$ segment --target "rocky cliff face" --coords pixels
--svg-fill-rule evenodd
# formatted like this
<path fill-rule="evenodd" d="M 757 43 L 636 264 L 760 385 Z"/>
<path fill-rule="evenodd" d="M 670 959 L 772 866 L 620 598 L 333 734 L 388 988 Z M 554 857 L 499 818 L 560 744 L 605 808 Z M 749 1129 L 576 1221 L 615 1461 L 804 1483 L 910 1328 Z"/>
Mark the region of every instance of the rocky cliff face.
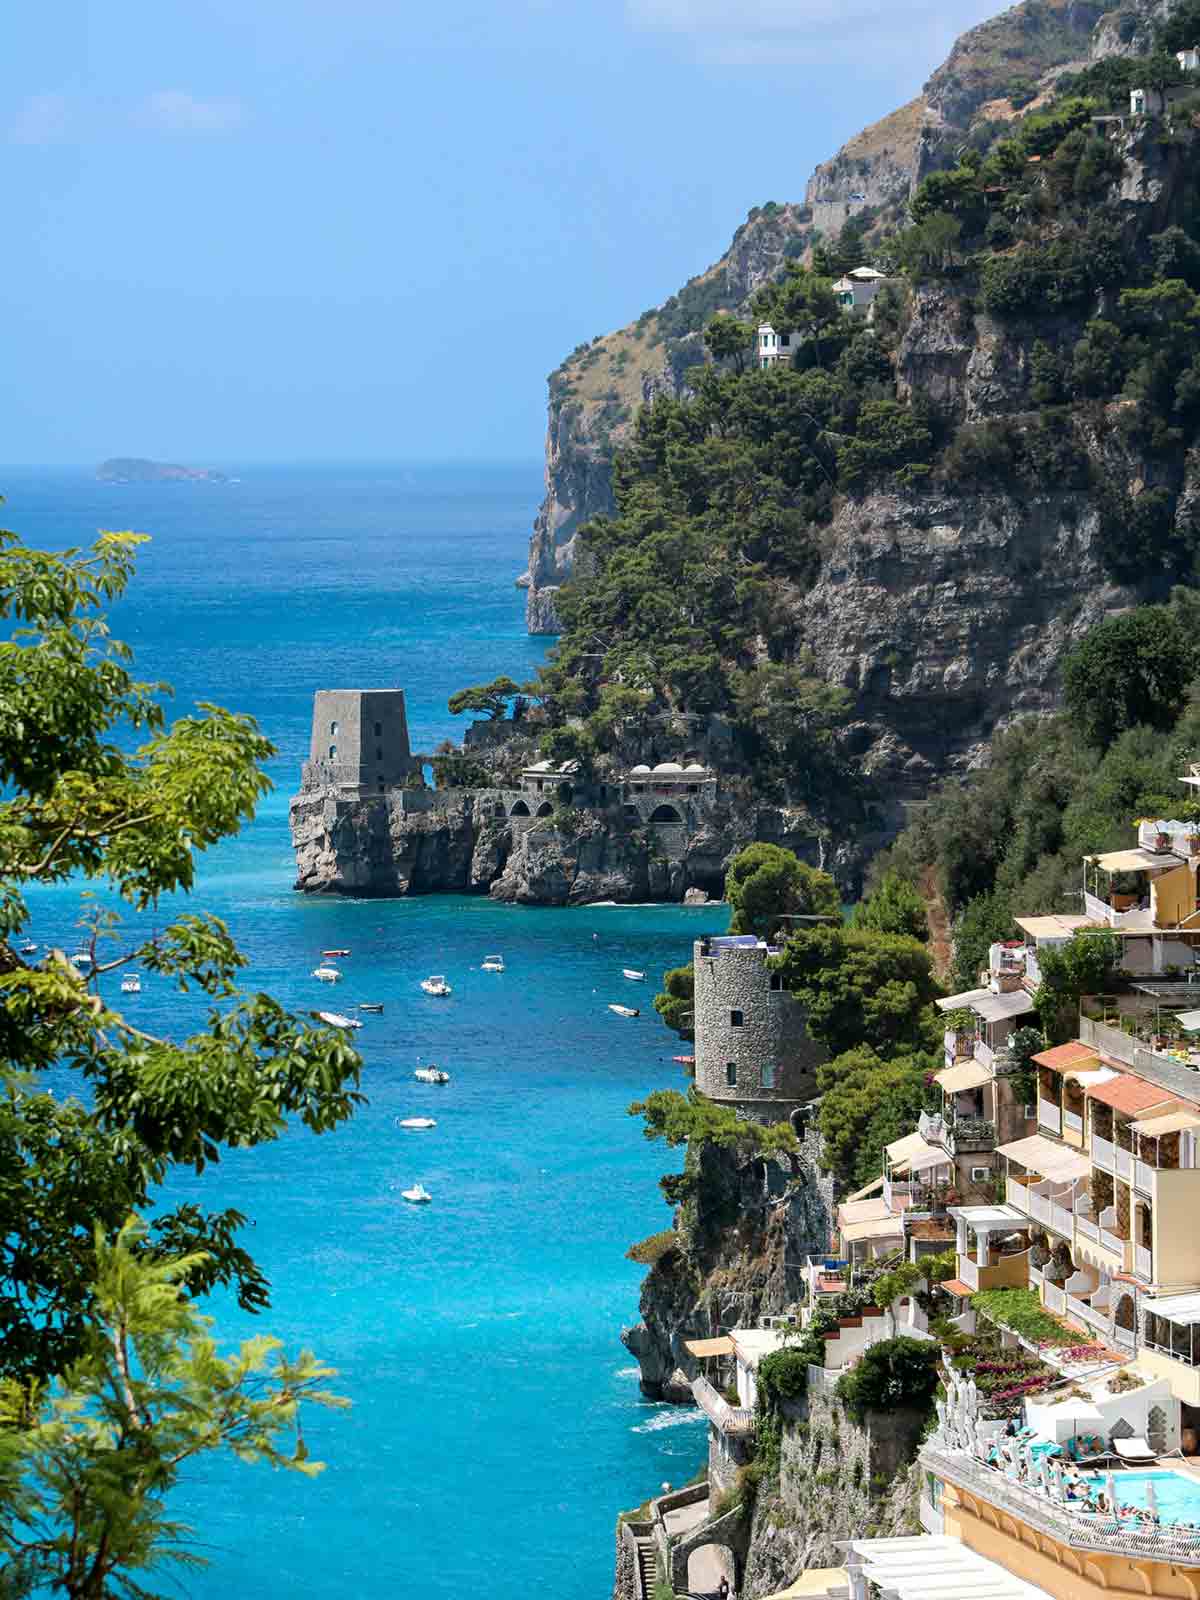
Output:
<path fill-rule="evenodd" d="M 761 837 L 784 845 L 816 865 L 821 849 L 803 815 L 763 807 L 739 808 L 722 801 L 706 819 L 693 825 L 631 826 L 615 811 L 572 811 L 566 819 L 506 816 L 515 795 L 487 788 L 438 793 L 397 791 L 389 796 L 345 801 L 319 790 L 302 792 L 291 801 L 290 824 L 297 865 L 296 889 L 306 892 L 391 897 L 437 893 L 486 893 L 499 900 L 524 904 L 567 905 L 597 902 L 682 901 L 690 891 L 721 898 L 728 859 L 746 844 Z"/>
<path fill-rule="evenodd" d="M 699 1152 L 700 1189 L 693 1207 L 686 1207 L 676 1227 L 676 1244 L 649 1270 L 640 1295 L 640 1323 L 622 1331 L 622 1341 L 639 1362 L 642 1390 L 649 1398 L 691 1402 L 690 1381 L 700 1373 L 696 1360 L 684 1348 L 686 1340 L 711 1336 L 715 1328 L 756 1325 L 763 1316 L 779 1313 L 798 1300 L 801 1282 L 799 1270 L 809 1254 L 825 1250 L 832 1223 L 832 1181 L 820 1172 L 816 1137 L 808 1136 L 798 1157 L 740 1164 L 733 1153 L 708 1145 Z"/>
<path fill-rule="evenodd" d="M 546 458 L 546 494 L 534 525 L 528 572 L 521 581 L 527 588 L 527 624 L 531 633 L 557 632 L 553 593 L 573 568 L 575 533 L 586 520 L 612 510 L 610 472 L 613 450 L 625 438 L 636 407 L 662 391 L 682 393 L 686 369 L 704 357 L 700 329 L 717 309 L 741 309 L 758 287 L 778 275 L 789 256 L 801 255 L 818 237 L 835 238 L 850 219 L 861 216 L 874 226 L 899 218 L 914 186 L 929 169 L 948 163 L 975 115 L 1013 115 L 1006 93 L 1023 83 L 1088 56 L 1092 32 L 1105 8 L 1095 0 L 1023 0 L 1022 4 L 964 34 L 918 98 L 861 132 L 814 172 L 802 203 L 754 208 L 725 255 L 662 306 L 647 312 L 627 327 L 576 350 L 550 378 Z M 1162 10 L 1171 0 L 1137 0 L 1138 13 Z M 1106 25 L 1123 50 L 1115 26 Z"/>

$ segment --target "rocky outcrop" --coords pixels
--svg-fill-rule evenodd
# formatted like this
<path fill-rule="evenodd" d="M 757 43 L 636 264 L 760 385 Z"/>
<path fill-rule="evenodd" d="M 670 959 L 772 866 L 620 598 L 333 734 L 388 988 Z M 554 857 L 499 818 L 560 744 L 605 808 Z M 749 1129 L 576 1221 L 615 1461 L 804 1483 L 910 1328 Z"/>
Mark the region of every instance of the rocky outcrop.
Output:
<path fill-rule="evenodd" d="M 804 816 L 767 807 L 736 808 L 731 802 L 720 802 L 707 817 L 690 824 L 635 825 L 624 818 L 619 808 L 572 810 L 545 818 L 509 815 L 521 792 L 483 789 L 442 791 L 402 790 L 361 799 L 342 799 L 323 790 L 303 791 L 291 802 L 290 823 L 297 864 L 296 888 L 305 892 L 391 897 L 437 893 L 487 893 L 497 900 L 523 904 L 568 905 L 597 902 L 683 901 L 690 891 L 721 899 L 728 860 L 744 845 L 762 837 L 784 845 L 816 865 L 822 848 Z"/>
<path fill-rule="evenodd" d="M 648 1397 L 691 1403 L 691 1380 L 700 1374 L 698 1364 L 685 1348 L 686 1340 L 711 1336 L 713 1329 L 756 1325 L 762 1316 L 780 1313 L 799 1299 L 800 1269 L 808 1255 L 826 1249 L 831 1226 L 832 1192 L 830 1179 L 821 1173 L 816 1135 L 808 1135 L 798 1156 L 740 1162 L 734 1153 L 711 1145 L 688 1157 L 698 1163 L 699 1185 L 696 1199 L 685 1206 L 676 1226 L 678 1244 L 661 1256 L 644 1279 L 640 1300 L 641 1321 L 622 1331 L 622 1342 L 639 1363 L 641 1388 Z"/>

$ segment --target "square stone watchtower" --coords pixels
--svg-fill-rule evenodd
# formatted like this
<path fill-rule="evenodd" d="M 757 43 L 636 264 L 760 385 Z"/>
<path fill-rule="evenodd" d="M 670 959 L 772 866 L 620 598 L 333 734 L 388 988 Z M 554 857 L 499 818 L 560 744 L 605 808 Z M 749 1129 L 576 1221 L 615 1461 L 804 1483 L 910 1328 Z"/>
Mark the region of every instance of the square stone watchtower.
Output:
<path fill-rule="evenodd" d="M 302 789 L 332 788 L 346 798 L 366 798 L 403 785 L 419 768 L 410 750 L 404 691 L 400 689 L 326 690 L 315 693 L 310 756 L 303 769 Z"/>

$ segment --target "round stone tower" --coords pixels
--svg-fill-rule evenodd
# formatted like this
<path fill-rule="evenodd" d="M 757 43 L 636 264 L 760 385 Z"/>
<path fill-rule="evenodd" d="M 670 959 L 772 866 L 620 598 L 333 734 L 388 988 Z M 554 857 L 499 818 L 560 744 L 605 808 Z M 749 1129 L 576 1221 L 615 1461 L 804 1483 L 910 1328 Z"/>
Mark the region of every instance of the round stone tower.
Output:
<path fill-rule="evenodd" d="M 751 935 L 701 938 L 694 945 L 695 998 L 694 1005 L 696 1085 L 710 1099 L 734 1106 L 749 1119 L 768 1123 L 792 1119 L 796 1111 L 816 1094 L 816 1066 L 827 1057 L 824 1049 L 807 1034 L 805 1010 L 767 965 L 768 957 L 780 952 Z"/>

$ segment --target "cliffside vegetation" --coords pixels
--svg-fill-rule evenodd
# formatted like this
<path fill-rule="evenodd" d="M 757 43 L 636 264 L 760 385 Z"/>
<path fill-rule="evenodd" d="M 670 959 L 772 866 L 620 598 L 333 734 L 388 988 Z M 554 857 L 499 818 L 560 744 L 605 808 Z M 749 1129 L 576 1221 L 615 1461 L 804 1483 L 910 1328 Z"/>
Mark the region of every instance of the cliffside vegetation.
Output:
<path fill-rule="evenodd" d="M 963 987 L 973 984 L 993 941 L 1013 935 L 1012 916 L 1080 910 L 1081 862 L 1085 856 L 1127 845 L 1138 817 L 1200 818 L 1200 806 L 1183 794 L 1178 778 L 1200 754 L 1200 633 L 1196 626 L 1198 599 L 1192 591 L 1178 590 L 1169 607 L 1140 609 L 1114 618 L 1094 629 L 1066 660 L 1067 710 L 1055 717 L 1020 723 L 993 740 L 990 763 L 966 783 L 944 784 L 878 865 L 878 871 L 902 875 L 915 886 L 930 869 L 955 919 L 955 982 Z M 1043 964 L 1049 990 L 1041 1019 L 1053 1034 L 1071 1026 L 1071 998 L 1097 989 L 1108 955 L 1101 941 L 1091 941 Z"/>

